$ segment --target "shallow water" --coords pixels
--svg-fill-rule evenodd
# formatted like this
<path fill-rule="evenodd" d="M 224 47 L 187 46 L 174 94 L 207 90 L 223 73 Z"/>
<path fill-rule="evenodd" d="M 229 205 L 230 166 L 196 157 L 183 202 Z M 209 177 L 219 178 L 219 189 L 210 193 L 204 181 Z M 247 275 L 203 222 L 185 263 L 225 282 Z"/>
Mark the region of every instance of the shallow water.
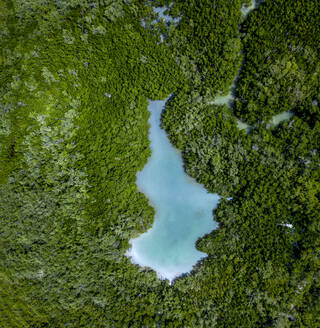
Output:
<path fill-rule="evenodd" d="M 252 126 L 244 122 L 239 120 L 240 119 L 235 120 L 237 121 L 237 126 L 239 130 L 246 130 L 247 133 L 251 131 L 252 130 Z"/>
<path fill-rule="evenodd" d="M 225 105 L 232 110 L 233 103 L 234 101 L 234 97 L 235 81 L 234 81 L 230 88 L 230 90 L 228 94 L 224 96 L 216 96 L 212 103 L 213 104 L 218 105 L 220 106 Z M 239 130 L 246 130 L 247 133 L 252 129 L 252 128 L 253 127 L 248 124 L 237 119 L 237 126 Z"/>
<path fill-rule="evenodd" d="M 137 183 L 139 190 L 145 194 L 156 211 L 155 221 L 151 229 L 137 238 L 130 241 L 132 246 L 126 254 L 131 257 L 133 262 L 142 266 L 147 266 L 155 270 L 159 278 L 169 279 L 170 283 L 177 276 L 189 272 L 196 263 L 208 254 L 196 250 L 195 245 L 196 240 L 200 237 L 216 228 L 217 224 L 213 220 L 213 210 L 219 202 L 219 196 L 215 194 L 209 194 L 203 186 L 198 184 L 184 172 L 181 154 L 170 143 L 164 130 L 160 129 L 160 117 L 165 101 L 151 101 L 148 107 L 151 113 L 149 121 L 150 125 L 149 137 L 151 142 L 152 155 L 143 170 L 137 174 Z"/>
<path fill-rule="evenodd" d="M 173 18 L 169 15 L 165 15 L 164 13 L 167 8 L 168 7 L 164 6 L 162 7 L 155 7 L 153 8 L 155 12 L 159 15 L 159 18 L 163 18 L 166 23 L 172 22 L 176 24 L 177 23 L 179 22 L 181 18 Z"/>
<path fill-rule="evenodd" d="M 234 101 L 234 97 L 232 89 L 234 85 L 235 84 L 233 84 L 230 89 L 231 89 L 227 95 L 223 96 L 216 96 L 216 97 L 212 103 L 216 105 L 225 105 L 229 107 L 230 108 L 232 108 L 232 105 Z"/>
<path fill-rule="evenodd" d="M 251 3 L 251 5 L 247 7 L 246 6 L 242 6 L 241 10 L 243 17 L 246 17 L 252 10 L 256 8 L 257 5 L 256 0 L 252 0 Z"/>
<path fill-rule="evenodd" d="M 290 119 L 294 114 L 295 113 L 288 111 L 286 111 L 279 114 L 275 115 L 274 115 L 270 121 L 270 123 L 276 126 L 280 124 L 281 122 L 290 120 Z"/>

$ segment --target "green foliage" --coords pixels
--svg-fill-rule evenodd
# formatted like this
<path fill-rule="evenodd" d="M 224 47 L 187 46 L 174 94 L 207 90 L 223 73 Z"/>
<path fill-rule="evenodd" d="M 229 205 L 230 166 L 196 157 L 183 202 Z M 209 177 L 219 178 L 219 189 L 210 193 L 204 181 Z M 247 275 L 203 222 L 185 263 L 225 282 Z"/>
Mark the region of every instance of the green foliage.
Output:
<path fill-rule="evenodd" d="M 244 37 L 245 59 L 245 64 L 240 74 L 236 94 L 237 100 L 235 108 L 236 115 L 251 124 L 260 121 L 267 122 L 272 115 L 285 111 L 292 110 L 300 106 L 306 108 L 319 93 L 319 75 L 320 71 L 319 60 L 319 26 L 317 22 L 319 18 L 319 1 L 279 1 L 275 3 L 271 1 L 266 1 L 259 6 L 259 10 L 253 12 L 244 23 L 241 30 Z M 265 107 L 262 114 L 261 107 Z"/>
<path fill-rule="evenodd" d="M 204 300 L 214 300 L 220 307 L 209 313 L 218 313 L 217 326 L 232 327 L 311 327 L 319 325 L 319 318 L 316 314 L 319 307 L 319 260 L 319 238 L 315 231 L 319 231 L 319 145 L 318 141 L 319 127 L 319 73 L 319 44 L 315 20 L 319 18 L 318 5 L 312 1 L 293 2 L 289 1 L 266 1 L 250 14 L 242 25 L 244 60 L 235 89 L 236 101 L 232 111 L 223 106 L 210 105 L 212 101 L 209 95 L 216 92 L 215 85 L 211 90 L 199 89 L 197 81 L 191 80 L 191 87 L 176 94 L 171 98 L 162 117 L 162 125 L 167 130 L 171 140 L 183 153 L 186 171 L 209 190 L 229 198 L 223 199 L 214 214 L 219 228 L 198 241 L 197 245 L 200 250 L 209 254 L 193 277 L 196 281 L 197 290 L 201 290 L 201 286 L 210 286 L 210 290 L 203 293 Z M 272 128 L 268 123 L 272 115 L 291 109 L 296 115 L 289 121 Z M 238 130 L 235 114 L 252 125 L 251 132 L 247 134 Z M 307 309 L 305 302 L 309 302 L 311 310 Z"/>
<path fill-rule="evenodd" d="M 168 36 L 168 41 L 174 50 L 177 62 L 182 68 L 192 82 L 193 87 L 197 90 L 205 88 L 213 94 L 226 92 L 240 66 L 241 59 L 239 55 L 241 48 L 238 28 L 241 18 L 241 1 L 216 1 L 202 0 L 197 2 L 191 1 L 175 1 L 171 7 L 169 13 L 182 17 L 177 27 L 169 29 Z"/>
<path fill-rule="evenodd" d="M 319 244 L 320 180 L 319 101 L 319 1 L 264 1 L 245 19 L 241 17 L 241 5 L 250 1 L 135 1 L 40 1 L 0 1 L 0 224 L 0 327 L 17 327 L 253 327 L 319 327 Z M 186 171 L 210 191 L 223 195 L 220 204 L 213 214 L 220 227 L 197 241 L 197 248 L 209 254 L 190 273 L 177 279 L 172 285 L 158 279 L 152 270 L 134 265 L 125 256 L 130 239 L 151 228 L 155 211 L 135 185 L 136 173 L 143 168 L 149 156 L 147 99 L 162 99 L 171 95 L 162 117 L 162 124 L 174 145 L 182 150 Z M 236 85 L 236 100 L 233 110 L 212 104 L 213 96 L 225 93 L 237 74 L 244 59 Z M 181 21 L 169 23 L 156 22 L 152 6 L 169 6 L 168 13 Z M 290 120 L 275 127 L 267 124 L 272 115 L 290 109 L 296 114 Z M 238 129 L 236 116 L 253 125 L 250 134 Z M 160 32 L 165 40 L 160 43 Z"/>

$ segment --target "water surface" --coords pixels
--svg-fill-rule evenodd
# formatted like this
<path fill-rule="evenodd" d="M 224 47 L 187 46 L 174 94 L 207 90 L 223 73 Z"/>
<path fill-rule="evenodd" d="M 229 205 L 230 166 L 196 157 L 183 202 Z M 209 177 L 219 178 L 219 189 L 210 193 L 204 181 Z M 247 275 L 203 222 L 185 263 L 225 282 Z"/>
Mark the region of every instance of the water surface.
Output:
<path fill-rule="evenodd" d="M 154 11 L 159 15 L 159 18 L 163 18 L 166 24 L 172 22 L 176 24 L 180 21 L 181 17 L 179 18 L 174 18 L 169 15 L 165 15 L 164 13 L 168 8 L 165 6 L 161 7 L 153 7 Z"/>
<path fill-rule="evenodd" d="M 148 107 L 151 113 L 149 121 L 150 125 L 149 137 L 151 142 L 152 155 L 143 170 L 137 174 L 137 183 L 139 190 L 145 194 L 156 211 L 155 221 L 151 229 L 137 238 L 130 241 L 132 246 L 126 254 L 131 257 L 133 262 L 142 266 L 148 266 L 157 272 L 158 277 L 167 279 L 171 282 L 176 276 L 189 272 L 196 263 L 208 254 L 196 250 L 195 245 L 196 240 L 200 237 L 216 228 L 217 224 L 213 220 L 213 209 L 217 206 L 219 199 L 218 194 L 209 194 L 203 186 L 198 184 L 184 172 L 181 154 L 170 143 L 164 130 L 160 129 L 160 115 L 166 101 L 151 101 Z"/>
<path fill-rule="evenodd" d="M 210 103 L 220 106 L 225 105 L 231 110 L 235 99 L 234 94 L 236 86 L 235 84 L 238 77 L 237 75 L 236 77 L 231 86 L 230 85 L 230 90 L 228 94 L 224 96 L 220 95 L 216 96 L 214 100 Z M 238 119 L 236 119 L 238 129 L 241 130 L 246 130 L 247 134 L 252 128 L 252 126 Z"/>
<path fill-rule="evenodd" d="M 241 10 L 243 17 L 246 17 L 251 11 L 257 7 L 257 5 L 256 0 L 252 0 L 250 5 L 248 6 L 243 5 L 241 9 Z"/>
<path fill-rule="evenodd" d="M 274 115 L 270 121 L 271 124 L 275 126 L 276 126 L 285 121 L 289 121 L 294 114 L 293 112 L 289 111 L 285 111 L 279 114 L 275 115 Z"/>
<path fill-rule="evenodd" d="M 232 108 L 235 98 L 234 96 L 235 84 L 235 80 L 234 80 L 231 86 L 230 85 L 230 90 L 228 94 L 223 96 L 224 95 L 220 95 L 216 96 L 212 103 L 216 105 L 225 105 L 229 108 Z M 237 79 L 238 75 L 237 77 L 235 79 Z"/>

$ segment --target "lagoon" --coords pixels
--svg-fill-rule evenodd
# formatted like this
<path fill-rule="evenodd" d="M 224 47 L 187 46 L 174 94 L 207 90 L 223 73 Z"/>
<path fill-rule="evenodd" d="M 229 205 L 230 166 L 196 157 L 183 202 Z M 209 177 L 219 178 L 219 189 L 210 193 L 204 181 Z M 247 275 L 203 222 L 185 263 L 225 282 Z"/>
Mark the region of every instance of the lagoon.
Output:
<path fill-rule="evenodd" d="M 213 210 L 218 204 L 220 197 L 216 194 L 209 194 L 205 188 L 187 175 L 184 171 L 182 158 L 180 152 L 171 145 L 165 131 L 160 128 L 160 116 L 166 101 L 150 101 L 148 109 L 151 113 L 149 120 L 150 127 L 149 136 L 151 143 L 152 154 L 142 171 L 137 173 L 137 184 L 140 191 L 144 193 L 156 211 L 153 227 L 145 233 L 130 241 L 131 247 L 127 253 L 133 262 L 140 265 L 149 267 L 156 271 L 159 278 L 168 279 L 171 283 L 174 278 L 190 271 L 197 262 L 208 254 L 198 251 L 195 247 L 196 240 L 217 227 L 213 219 Z"/>

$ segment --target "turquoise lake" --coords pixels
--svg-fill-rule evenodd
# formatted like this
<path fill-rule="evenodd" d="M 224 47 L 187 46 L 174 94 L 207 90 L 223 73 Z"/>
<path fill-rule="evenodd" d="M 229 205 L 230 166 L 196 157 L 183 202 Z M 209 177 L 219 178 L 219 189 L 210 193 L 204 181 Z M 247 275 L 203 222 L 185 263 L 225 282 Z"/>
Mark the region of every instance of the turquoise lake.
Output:
<path fill-rule="evenodd" d="M 142 171 L 137 173 L 137 181 L 138 189 L 146 195 L 156 212 L 154 223 L 151 229 L 137 238 L 130 241 L 132 247 L 127 252 L 133 263 L 149 267 L 156 271 L 159 278 L 167 279 L 171 282 L 176 277 L 191 270 L 196 263 L 208 254 L 196 250 L 195 243 L 198 238 L 218 227 L 213 218 L 213 210 L 218 204 L 220 197 L 216 194 L 209 194 L 204 187 L 185 174 L 181 154 L 170 144 L 165 131 L 160 128 L 160 116 L 166 101 L 150 101 L 148 109 L 151 113 L 149 121 L 150 127 L 149 136 L 151 143 L 152 154 Z"/>

